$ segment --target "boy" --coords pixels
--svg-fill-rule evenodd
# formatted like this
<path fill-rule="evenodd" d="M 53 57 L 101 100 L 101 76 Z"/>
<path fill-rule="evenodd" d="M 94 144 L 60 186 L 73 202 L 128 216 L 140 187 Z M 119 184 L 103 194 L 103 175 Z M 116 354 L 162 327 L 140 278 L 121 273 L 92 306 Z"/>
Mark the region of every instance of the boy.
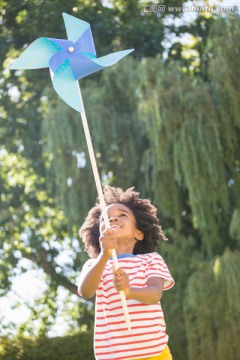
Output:
<path fill-rule="evenodd" d="M 110 224 L 110 229 L 105 227 L 99 204 L 92 208 L 79 232 L 80 236 L 85 244 L 85 249 L 92 259 L 88 260 L 83 267 L 79 284 L 79 295 L 89 299 L 96 294 L 94 347 L 96 360 L 135 360 L 139 359 L 148 360 L 171 360 L 172 356 L 167 345 L 168 337 L 165 331 L 166 327 L 160 301 L 163 291 L 169 289 L 174 285 L 174 281 L 163 259 L 155 250 L 160 239 L 167 240 L 162 230 L 157 217 L 157 210 L 148 199 L 141 199 L 138 194 L 132 187 L 124 192 L 121 188 L 108 187 L 105 188 L 104 197 Z M 125 292 L 131 324 L 131 331 L 128 330 L 125 321 L 119 293 L 121 290 Z M 116 249 L 120 269 L 114 269 L 111 255 L 112 249 Z"/>

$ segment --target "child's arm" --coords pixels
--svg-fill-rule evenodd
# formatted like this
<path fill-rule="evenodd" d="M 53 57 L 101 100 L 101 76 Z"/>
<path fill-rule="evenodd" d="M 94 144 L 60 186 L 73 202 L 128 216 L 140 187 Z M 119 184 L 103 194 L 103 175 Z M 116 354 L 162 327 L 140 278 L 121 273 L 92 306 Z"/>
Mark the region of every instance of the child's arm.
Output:
<path fill-rule="evenodd" d="M 114 285 L 116 290 L 119 291 L 123 290 L 127 298 L 136 300 L 144 303 L 151 304 L 155 304 L 159 302 L 162 296 L 164 284 L 164 279 L 159 277 L 151 277 L 147 282 L 147 286 L 142 288 L 135 288 L 129 286 L 129 280 L 127 274 L 123 271 L 124 270 L 120 268 L 114 272 Z"/>
<path fill-rule="evenodd" d="M 85 275 L 81 280 L 81 282 L 78 287 L 78 291 L 79 295 L 83 296 L 83 297 L 88 299 L 94 296 L 101 279 L 102 274 L 104 270 L 106 264 L 111 255 L 112 250 L 117 248 L 117 242 L 116 238 L 114 234 L 114 230 L 110 229 L 106 229 L 100 237 L 99 242 L 100 240 L 101 251 L 96 260 L 94 264 Z"/>
<path fill-rule="evenodd" d="M 97 260 L 82 279 L 82 280 L 78 287 L 78 291 L 79 295 L 80 295 L 87 299 L 92 298 L 95 294 L 97 288 L 100 282 L 102 274 L 109 257 L 104 256 L 101 252 L 98 257 Z"/>

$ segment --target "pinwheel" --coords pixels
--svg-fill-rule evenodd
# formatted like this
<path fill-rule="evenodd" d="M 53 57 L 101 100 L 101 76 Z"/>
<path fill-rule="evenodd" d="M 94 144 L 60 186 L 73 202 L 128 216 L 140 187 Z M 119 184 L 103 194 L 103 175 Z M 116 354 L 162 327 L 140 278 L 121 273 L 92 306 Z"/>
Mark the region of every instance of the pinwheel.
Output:
<path fill-rule="evenodd" d="M 100 179 L 97 166 L 88 124 L 78 80 L 97 71 L 114 64 L 134 50 L 132 49 L 117 52 L 98 58 L 97 58 L 91 30 L 90 24 L 65 13 L 63 14 L 68 40 L 42 37 L 34 41 L 9 68 L 14 69 L 36 69 L 49 67 L 53 86 L 58 95 L 70 106 L 81 114 L 82 121 L 89 153 L 92 168 L 99 199 L 100 205 L 102 209 L 105 225 L 106 227 L 110 227 Z M 120 292 L 126 323 L 130 331 L 131 325 L 124 292 Z M 119 268 L 116 252 L 114 249 L 112 253 L 115 269 Z"/>

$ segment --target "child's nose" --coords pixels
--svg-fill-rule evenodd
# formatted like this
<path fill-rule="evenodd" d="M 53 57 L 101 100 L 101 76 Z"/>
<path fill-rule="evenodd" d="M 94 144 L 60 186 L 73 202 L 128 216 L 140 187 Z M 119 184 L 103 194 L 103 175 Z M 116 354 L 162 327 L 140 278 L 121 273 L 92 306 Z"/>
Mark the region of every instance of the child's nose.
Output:
<path fill-rule="evenodd" d="M 110 223 L 111 222 L 117 221 L 117 217 L 115 216 L 111 216 L 109 219 Z"/>

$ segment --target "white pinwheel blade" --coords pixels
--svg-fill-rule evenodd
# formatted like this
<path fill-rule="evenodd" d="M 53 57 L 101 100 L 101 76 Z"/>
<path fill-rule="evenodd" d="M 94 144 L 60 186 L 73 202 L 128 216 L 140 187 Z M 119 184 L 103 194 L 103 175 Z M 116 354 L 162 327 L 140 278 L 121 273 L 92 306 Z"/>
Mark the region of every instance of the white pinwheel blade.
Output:
<path fill-rule="evenodd" d="M 16 60 L 10 67 L 12 69 L 35 69 L 49 67 L 49 60 L 55 53 L 59 51 L 59 47 L 49 39 L 44 37 L 36 40 L 28 46 L 26 50 Z"/>
<path fill-rule="evenodd" d="M 79 112 L 83 112 L 83 106 L 81 98 L 79 95 L 79 86 L 72 73 L 70 65 L 69 60 L 66 60 L 62 65 L 58 67 L 54 73 L 51 72 L 51 74 L 53 86 L 58 95 L 62 98 L 62 100 L 74 109 Z"/>

